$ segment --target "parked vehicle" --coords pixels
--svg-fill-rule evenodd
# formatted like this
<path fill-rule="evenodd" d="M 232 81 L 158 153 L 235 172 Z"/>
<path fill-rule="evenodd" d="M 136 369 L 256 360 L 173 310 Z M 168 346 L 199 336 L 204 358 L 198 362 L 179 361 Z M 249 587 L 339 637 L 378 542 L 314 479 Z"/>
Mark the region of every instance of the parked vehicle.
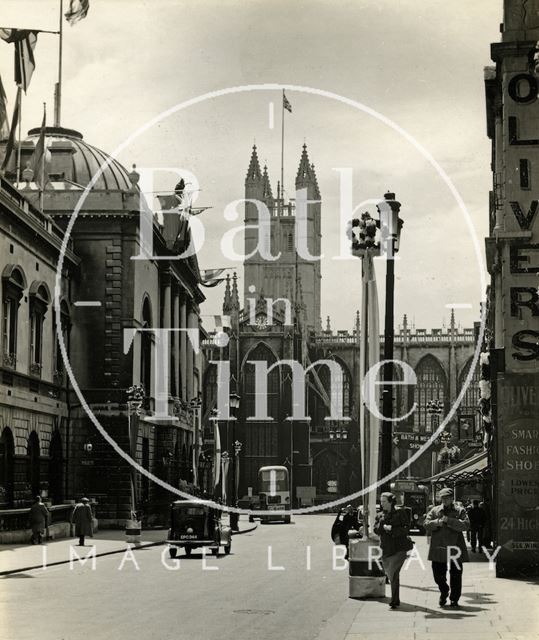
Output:
<path fill-rule="evenodd" d="M 175 558 L 179 549 L 183 548 L 188 557 L 194 548 L 209 547 L 213 555 L 218 555 L 220 547 L 223 547 L 225 554 L 229 554 L 231 550 L 232 533 L 230 527 L 221 522 L 221 511 L 212 507 L 210 502 L 203 500 L 177 500 L 171 504 L 170 517 L 170 527 L 167 540 L 169 547 L 169 554 L 171 558 Z"/>
<path fill-rule="evenodd" d="M 392 483 L 391 488 L 397 498 L 397 505 L 405 509 L 409 513 L 410 529 L 417 531 L 421 536 L 425 534 L 424 522 L 427 509 L 427 492 L 426 487 L 415 480 L 397 480 Z"/>

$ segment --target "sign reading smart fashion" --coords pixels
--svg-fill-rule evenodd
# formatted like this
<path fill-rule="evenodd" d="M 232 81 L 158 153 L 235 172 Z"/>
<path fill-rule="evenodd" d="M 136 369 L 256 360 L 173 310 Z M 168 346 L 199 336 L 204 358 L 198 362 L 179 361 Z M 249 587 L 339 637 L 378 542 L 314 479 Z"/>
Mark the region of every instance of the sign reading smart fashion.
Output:
<path fill-rule="evenodd" d="M 497 502 L 498 524 L 498 543 L 501 547 L 498 559 L 498 574 L 512 573 L 518 565 L 524 563 L 529 567 L 539 563 L 539 549 L 537 542 L 539 529 L 539 373 L 534 374 L 505 374 L 499 379 L 500 405 L 497 444 L 498 466 L 498 489 Z"/>

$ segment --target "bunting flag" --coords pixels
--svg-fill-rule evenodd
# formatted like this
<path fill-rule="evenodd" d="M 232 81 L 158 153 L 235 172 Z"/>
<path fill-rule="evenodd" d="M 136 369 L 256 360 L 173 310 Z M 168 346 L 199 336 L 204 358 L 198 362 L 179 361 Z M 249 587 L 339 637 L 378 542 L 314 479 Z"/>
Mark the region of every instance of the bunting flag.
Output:
<path fill-rule="evenodd" d="M 283 90 L 283 108 L 289 112 L 292 113 L 292 108 L 291 104 L 287 98 Z"/>
<path fill-rule="evenodd" d="M 221 331 L 225 328 L 231 328 L 231 320 L 229 315 L 214 315 L 215 330 Z"/>
<path fill-rule="evenodd" d="M 208 288 L 215 287 L 225 279 L 219 277 L 227 268 L 220 268 L 218 269 L 213 269 L 203 270 L 201 276 L 201 285 Z"/>
<path fill-rule="evenodd" d="M 4 140 L 8 138 L 9 134 L 9 122 L 7 110 L 7 99 L 1 78 L 0 76 L 0 140 Z"/>
<path fill-rule="evenodd" d="M 6 147 L 4 158 L 2 163 L 1 170 L 4 171 L 8 165 L 16 143 L 16 134 L 18 125 L 21 97 L 21 87 L 19 87 L 17 91 L 17 95 L 12 118 L 11 128 L 10 128 L 8 141 Z"/>
<path fill-rule="evenodd" d="M 34 173 L 34 180 L 41 190 L 43 190 L 47 181 L 45 177 L 45 150 L 46 152 L 45 141 L 46 115 L 46 109 L 44 105 L 44 110 L 42 123 L 40 133 L 31 161 L 31 167 Z"/>
<path fill-rule="evenodd" d="M 70 0 L 69 10 L 64 14 L 66 19 L 70 24 L 72 26 L 87 16 L 89 9 L 89 0 Z"/>
<path fill-rule="evenodd" d="M 366 251 L 362 261 L 362 316 L 364 320 L 361 332 L 360 365 L 360 373 L 359 388 L 363 390 L 365 400 L 360 405 L 360 435 L 363 487 L 371 486 L 376 483 L 378 476 L 379 440 L 380 424 L 379 419 L 368 407 L 379 407 L 380 386 L 376 384 L 372 385 L 368 389 L 364 389 L 364 380 L 367 372 L 380 361 L 379 332 L 379 308 L 375 270 L 371 251 Z M 366 537 L 372 536 L 376 512 L 376 489 L 372 489 L 368 494 L 363 497 L 364 511 L 364 528 Z"/>
<path fill-rule="evenodd" d="M 35 68 L 34 50 L 37 42 L 37 35 L 40 30 L 29 30 L 0 28 L 0 38 L 9 43 L 15 43 L 15 81 L 17 85 L 22 87 L 26 93 Z"/>

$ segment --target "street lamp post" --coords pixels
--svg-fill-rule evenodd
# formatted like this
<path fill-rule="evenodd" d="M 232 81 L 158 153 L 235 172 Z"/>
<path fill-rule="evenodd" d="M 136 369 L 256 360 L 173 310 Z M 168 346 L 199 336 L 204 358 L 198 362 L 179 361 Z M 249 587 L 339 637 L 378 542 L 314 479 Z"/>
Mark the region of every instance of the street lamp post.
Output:
<path fill-rule="evenodd" d="M 229 397 L 230 415 L 232 419 L 232 439 L 234 451 L 232 457 L 232 501 L 232 507 L 237 507 L 237 488 L 236 477 L 238 460 L 237 459 L 242 445 L 236 439 L 236 423 L 237 415 L 240 404 L 240 396 L 233 392 Z M 238 529 L 239 514 L 231 512 L 229 517 L 231 529 L 236 532 Z M 227 450 L 228 448 L 228 428 L 227 430 Z"/>
<path fill-rule="evenodd" d="M 381 452 L 381 476 L 385 477 L 391 473 L 392 461 L 392 429 L 393 407 L 393 367 L 394 343 L 394 309 L 395 255 L 399 250 L 400 234 L 403 222 L 398 216 L 401 205 L 395 198 L 395 194 L 389 192 L 384 195 L 384 201 L 377 206 L 380 217 L 380 226 L 382 241 L 385 241 L 386 273 L 384 348 L 383 388 L 382 407 L 383 418 L 381 428 L 382 433 Z M 389 483 L 386 482 L 382 490 L 388 490 Z"/>
<path fill-rule="evenodd" d="M 140 385 L 132 385 L 127 391 L 128 425 L 129 454 L 134 461 L 136 458 L 136 454 L 138 430 L 138 422 L 134 419 L 142 414 L 145 395 L 144 388 Z M 133 465 L 130 465 L 131 502 L 130 511 L 130 518 L 126 525 L 126 534 L 128 542 L 140 542 L 140 514 L 138 514 L 136 488 L 136 471 Z"/>

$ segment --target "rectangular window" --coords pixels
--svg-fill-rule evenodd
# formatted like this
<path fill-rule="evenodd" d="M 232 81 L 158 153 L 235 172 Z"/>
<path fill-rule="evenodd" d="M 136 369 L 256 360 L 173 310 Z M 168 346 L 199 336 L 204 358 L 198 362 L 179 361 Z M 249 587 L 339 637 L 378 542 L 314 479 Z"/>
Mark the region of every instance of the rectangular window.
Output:
<path fill-rule="evenodd" d="M 530 161 L 526 159 L 520 159 L 520 187 L 523 189 L 531 189 L 530 182 Z"/>
<path fill-rule="evenodd" d="M 17 303 L 10 297 L 4 299 L 2 313 L 2 332 L 3 350 L 4 354 L 15 357 L 16 353 L 17 319 Z"/>
<path fill-rule="evenodd" d="M 31 318 L 31 343 L 30 347 L 31 361 L 32 364 L 41 364 L 42 352 L 42 339 L 43 317 L 40 313 L 34 313 Z"/>

